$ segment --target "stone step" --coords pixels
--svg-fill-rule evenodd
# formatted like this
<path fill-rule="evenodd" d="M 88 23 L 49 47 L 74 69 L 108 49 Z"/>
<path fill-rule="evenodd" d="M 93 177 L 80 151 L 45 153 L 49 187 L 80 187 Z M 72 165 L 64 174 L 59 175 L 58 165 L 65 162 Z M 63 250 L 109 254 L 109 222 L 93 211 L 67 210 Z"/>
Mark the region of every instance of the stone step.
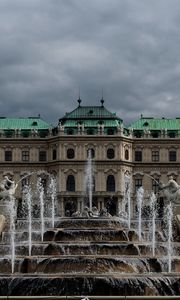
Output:
<path fill-rule="evenodd" d="M 61 228 L 90 228 L 112 228 L 110 229 L 117 228 L 127 228 L 127 222 L 121 220 L 117 217 L 107 218 L 78 218 L 61 218 L 59 217 L 54 219 L 54 227 Z M 17 220 L 15 225 L 17 230 L 27 230 L 29 225 L 28 219 L 24 219 L 19 219 Z M 32 229 L 35 230 L 39 229 L 41 226 L 41 219 L 37 218 L 32 218 L 31 222 L 32 224 Z M 46 228 L 52 227 L 52 219 L 50 218 L 44 218 L 44 223 Z M 9 230 L 9 227 L 6 228 Z"/>
<path fill-rule="evenodd" d="M 97 243 L 87 242 L 79 243 L 53 242 L 47 243 L 44 242 L 40 243 L 31 243 L 31 254 L 40 256 L 45 255 L 113 255 L 125 255 L 129 256 L 131 255 L 135 255 L 152 256 L 152 246 L 151 242 L 142 244 L 125 242 L 109 242 L 103 243 L 105 242 Z M 28 256 L 29 254 L 29 246 L 28 242 L 24 242 L 15 244 L 15 255 Z M 155 251 L 155 255 L 167 255 L 168 251 L 168 246 L 163 243 L 156 243 Z M 0 244 L 0 257 L 2 257 L 6 254 L 11 254 L 12 250 L 11 245 L 4 244 Z M 173 255 L 180 255 L 180 248 L 178 243 L 173 243 L 172 246 L 173 251 Z"/>
<path fill-rule="evenodd" d="M 138 274 L 145 274 L 153 272 L 159 273 L 160 272 L 167 272 L 168 268 L 168 257 L 160 258 L 132 257 L 120 256 L 115 257 L 109 256 L 70 256 L 62 257 L 64 256 L 51 257 L 47 256 L 39 257 L 31 257 L 21 258 L 16 257 L 14 265 L 14 272 L 21 273 L 36 274 L 65 274 L 72 272 L 74 274 L 82 273 L 87 274 L 94 274 L 96 275 L 105 273 L 110 275 L 115 274 L 133 273 Z M 11 273 L 12 267 L 10 258 L 2 258 L 0 261 L 0 267 L 1 273 L 6 274 Z M 172 271 L 176 271 L 179 272 L 180 258 L 172 258 Z"/>
<path fill-rule="evenodd" d="M 123 295 L 125 300 L 127 295 L 136 295 L 133 299 L 140 299 L 141 297 L 150 299 L 154 296 L 153 298 L 164 299 L 166 298 L 179 299 L 179 296 L 173 296 L 175 295 L 179 295 L 180 285 L 179 278 L 180 274 L 171 274 L 169 273 L 160 275 L 159 273 L 138 274 L 113 274 L 113 276 L 109 276 L 109 273 L 99 274 L 97 276 L 93 274 L 92 275 L 81 273 L 77 275 L 70 272 L 65 275 L 63 274 L 14 274 L 6 275 L 0 278 L 0 295 L 17 295 L 24 299 L 24 295 L 34 296 L 34 299 L 41 298 L 50 295 L 56 298 L 63 296 L 64 300 L 66 296 L 69 299 L 81 299 L 85 297 L 80 297 L 80 295 L 89 295 L 88 299 L 112 299 L 123 298 L 116 295 Z M 162 295 L 158 297 L 157 295 Z"/>

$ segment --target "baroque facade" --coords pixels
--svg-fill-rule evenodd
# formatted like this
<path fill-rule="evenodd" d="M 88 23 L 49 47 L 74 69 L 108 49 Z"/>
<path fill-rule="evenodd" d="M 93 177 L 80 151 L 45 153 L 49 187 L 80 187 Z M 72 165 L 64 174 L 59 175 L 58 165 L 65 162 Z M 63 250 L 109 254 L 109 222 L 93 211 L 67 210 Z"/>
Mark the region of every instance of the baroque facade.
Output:
<path fill-rule="evenodd" d="M 21 198 L 23 186 L 30 182 L 36 185 L 37 178 L 42 170 L 55 175 L 57 179 L 57 190 L 58 214 L 64 216 L 67 211 L 71 214 L 77 210 L 82 210 L 87 198 L 85 186 L 85 180 L 88 151 L 91 150 L 94 168 L 93 183 L 93 205 L 99 209 L 106 208 L 113 216 L 124 209 L 124 179 L 126 174 L 132 178 L 131 195 L 133 200 L 132 213 L 136 214 L 136 191 L 142 185 L 145 190 L 144 206 L 148 206 L 149 196 L 152 190 L 157 194 L 159 189 L 159 181 L 167 183 L 169 176 L 173 175 L 175 181 L 180 182 L 180 173 L 179 169 L 180 159 L 180 119 L 164 119 L 144 118 L 143 116 L 128 127 L 124 127 L 123 120 L 107 110 L 102 99 L 100 106 L 82 106 L 79 98 L 77 107 L 60 119 L 58 125 L 54 127 L 44 121 L 40 117 L 20 118 L 16 119 L 0 118 L 0 180 L 5 175 L 19 183 L 16 197 Z M 161 211 L 164 201 L 163 196 L 159 192 L 158 199 Z M 48 185 L 48 177 L 43 173 L 44 186 Z M 24 177 L 30 172 L 30 176 Z M 180 210 L 177 204 L 176 210 Z"/>

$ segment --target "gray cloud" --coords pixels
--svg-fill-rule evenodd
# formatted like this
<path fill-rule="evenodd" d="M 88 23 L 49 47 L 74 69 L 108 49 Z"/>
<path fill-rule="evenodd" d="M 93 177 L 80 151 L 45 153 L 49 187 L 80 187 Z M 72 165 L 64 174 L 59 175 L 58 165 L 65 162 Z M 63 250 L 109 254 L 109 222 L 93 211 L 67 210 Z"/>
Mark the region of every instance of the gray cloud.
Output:
<path fill-rule="evenodd" d="M 59 118 L 67 111 L 74 109 L 77 104 L 79 85 L 81 90 L 82 105 L 98 105 L 101 98 L 101 92 L 103 87 L 107 108 L 115 112 L 128 123 L 139 117 L 141 113 L 147 116 L 164 117 L 178 117 L 180 86 L 180 36 L 179 32 L 180 24 L 180 0 L 110 0 L 0 0 L 0 110 L 2 116 L 30 116 L 40 114 L 49 122 L 56 124 Z"/>

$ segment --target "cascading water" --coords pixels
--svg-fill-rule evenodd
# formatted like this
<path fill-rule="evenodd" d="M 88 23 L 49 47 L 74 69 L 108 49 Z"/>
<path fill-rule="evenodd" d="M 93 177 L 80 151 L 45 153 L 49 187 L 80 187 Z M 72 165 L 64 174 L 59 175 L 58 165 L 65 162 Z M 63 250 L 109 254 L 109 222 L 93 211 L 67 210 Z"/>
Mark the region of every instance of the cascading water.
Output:
<path fill-rule="evenodd" d="M 42 178 L 40 177 L 38 177 L 37 184 L 37 191 L 39 196 L 40 202 L 40 212 L 41 228 L 41 241 L 43 241 L 43 237 L 45 229 L 44 211 L 44 189 L 42 181 Z"/>
<path fill-rule="evenodd" d="M 131 224 L 131 177 L 127 175 L 126 174 L 124 178 L 125 186 L 125 204 L 127 204 L 128 220 L 128 227 L 130 230 Z"/>
<path fill-rule="evenodd" d="M 11 243 L 11 272 L 14 273 L 15 256 L 15 225 L 16 214 L 15 197 L 12 195 L 9 196 L 10 200 L 10 227 Z"/>
<path fill-rule="evenodd" d="M 28 215 L 28 238 L 29 252 L 29 256 L 31 256 L 32 240 L 32 192 L 30 186 L 26 186 L 24 192 L 24 199 L 26 203 L 27 201 Z"/>
<path fill-rule="evenodd" d="M 152 255 L 155 256 L 155 247 L 156 241 L 155 237 L 156 227 L 156 218 L 157 214 L 156 209 L 156 205 L 157 199 L 153 191 L 150 196 L 150 210 L 152 221 L 151 233 L 152 241 Z"/>
<path fill-rule="evenodd" d="M 138 231 L 139 241 L 143 240 L 142 239 L 142 205 L 144 194 L 144 190 L 141 186 L 137 191 L 137 201 L 138 217 Z"/>
<path fill-rule="evenodd" d="M 166 208 L 165 213 L 165 218 L 167 226 L 167 249 L 168 265 L 168 271 L 170 274 L 172 267 L 172 258 L 173 250 L 172 246 L 173 230 L 172 226 L 173 220 L 173 212 L 172 203 L 169 203 Z"/>
<path fill-rule="evenodd" d="M 45 231 L 45 219 L 47 227 L 48 222 L 54 226 L 56 179 L 49 174 L 49 187 L 47 201 L 45 203 L 45 192 L 41 175 L 37 181 L 37 198 L 40 203 L 40 215 L 35 213 L 32 190 L 28 188 L 24 197 L 26 211 L 28 214 L 29 256 L 27 259 L 27 233 L 25 227 L 28 221 L 24 218 L 17 222 L 15 233 L 15 199 L 11 199 L 12 208 L 10 215 L 12 219 L 10 223 L 12 258 L 12 273 L 17 273 L 12 276 L 7 275 L 11 272 L 10 258 L 5 257 L 0 247 L 0 294 L 10 295 L 22 293 L 27 296 L 41 294 L 46 295 L 70 295 L 85 294 L 110 295 L 124 294 L 133 295 L 175 295 L 179 290 L 179 283 L 178 272 L 180 264 L 177 257 L 172 261 L 176 275 L 162 273 L 164 270 L 159 256 L 164 254 L 168 256 L 168 271 L 171 272 L 172 248 L 172 209 L 171 204 L 166 210 L 167 235 L 167 242 L 164 238 L 163 232 L 158 232 L 156 228 L 158 224 L 156 218 L 156 196 L 152 193 L 150 197 L 151 216 L 152 224 L 151 229 L 152 243 L 148 238 L 150 229 L 142 222 L 141 215 L 144 192 L 143 187 L 137 193 L 138 209 L 138 232 L 130 226 L 135 220 L 131 219 L 131 208 L 132 204 L 130 199 L 131 183 L 130 175 L 125 178 L 125 197 L 128 210 L 128 225 L 118 217 L 92 217 L 82 218 L 76 217 L 56 219 L 56 227 Z M 92 207 L 93 178 L 93 170 L 92 165 L 86 174 L 91 174 L 90 179 L 86 181 L 90 189 L 90 195 L 88 188 L 89 206 Z M 2 244 L 5 249 L 9 249 L 9 233 L 5 232 Z M 33 256 L 31 252 L 32 242 L 31 235 L 33 236 Z M 15 245 L 15 234 L 19 241 Z M 130 287 L 124 292 L 124 285 Z M 167 269 L 167 257 L 165 257 L 166 267 Z M 24 289 L 18 289 L 21 284 Z M 168 249 L 168 255 L 166 253 L 166 245 Z M 16 260 L 15 257 L 15 247 L 16 245 Z M 48 203 L 48 210 L 45 209 Z M 138 242 L 143 238 L 143 242 Z"/>
<path fill-rule="evenodd" d="M 51 202 L 51 216 L 52 224 L 52 228 L 54 228 L 55 218 L 55 201 L 57 190 L 56 186 L 57 188 L 56 180 L 54 176 L 51 176 L 50 178 L 50 182 L 48 192 L 50 196 Z"/>
<path fill-rule="evenodd" d="M 93 187 L 94 189 L 93 182 L 93 173 L 94 173 L 92 161 L 92 150 L 90 149 L 89 148 L 88 153 L 87 163 L 86 172 L 85 183 L 86 189 L 88 196 L 89 205 L 89 209 L 92 210 L 92 201 Z"/>

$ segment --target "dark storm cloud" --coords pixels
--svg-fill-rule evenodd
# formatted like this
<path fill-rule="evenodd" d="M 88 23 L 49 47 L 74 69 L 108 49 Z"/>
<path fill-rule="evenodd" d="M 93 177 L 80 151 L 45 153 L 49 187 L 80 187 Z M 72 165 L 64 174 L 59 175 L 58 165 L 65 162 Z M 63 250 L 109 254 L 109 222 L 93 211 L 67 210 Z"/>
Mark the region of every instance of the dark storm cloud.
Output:
<path fill-rule="evenodd" d="M 40 114 L 48 121 L 55 124 L 59 118 L 67 111 L 74 109 L 77 104 L 78 92 L 80 86 L 82 100 L 84 105 L 98 105 L 101 98 L 101 93 L 103 87 L 107 108 L 116 112 L 127 123 L 139 117 L 141 113 L 147 116 L 168 117 L 180 116 L 179 108 L 180 78 L 180 0 L 174 0 L 75 0 L 0 0 L 0 111 L 2 116 L 30 116 Z"/>

